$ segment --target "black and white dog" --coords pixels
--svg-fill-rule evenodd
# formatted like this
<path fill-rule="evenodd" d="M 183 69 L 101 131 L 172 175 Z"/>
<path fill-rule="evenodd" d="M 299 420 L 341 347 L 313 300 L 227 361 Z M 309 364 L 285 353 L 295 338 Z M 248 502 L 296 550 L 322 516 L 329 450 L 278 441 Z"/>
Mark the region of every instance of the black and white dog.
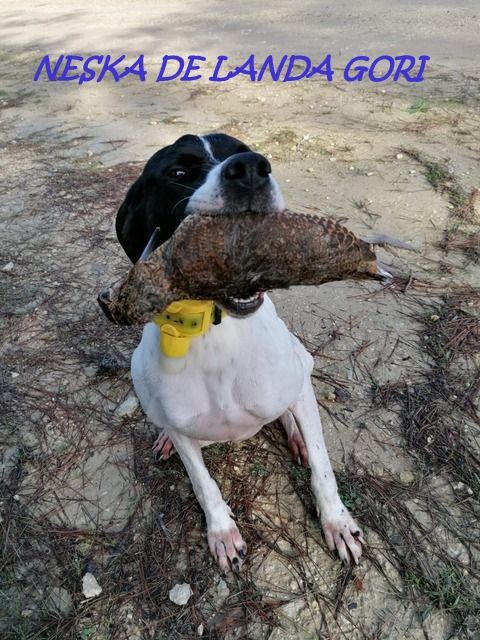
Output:
<path fill-rule="evenodd" d="M 337 486 L 324 442 L 317 404 L 311 382 L 313 359 L 278 316 L 269 297 L 260 293 L 247 299 L 235 298 L 220 302 L 228 315 L 205 334 L 193 339 L 188 353 L 179 366 L 172 366 L 172 359 L 163 354 L 159 345 L 159 327 L 151 322 L 145 326 L 142 339 L 132 357 L 132 376 L 136 392 L 147 416 L 161 431 L 153 447 L 160 459 L 166 459 L 175 449 L 181 457 L 206 518 L 210 550 L 224 571 L 230 566 L 238 572 L 246 553 L 246 546 L 216 483 L 211 477 L 204 463 L 201 448 L 213 442 L 238 441 L 250 438 L 265 425 L 278 419 L 285 429 L 293 456 L 311 467 L 311 485 L 328 548 L 338 550 L 341 560 L 357 562 L 362 552 L 362 533 L 338 495 Z M 171 145 L 155 153 L 129 191 L 118 213 L 116 224 L 118 238 L 129 258 L 134 262 L 138 260 L 156 227 L 160 227 L 159 244 L 168 239 L 183 219 L 192 212 L 272 212 L 284 210 L 284 201 L 267 159 L 233 137 L 223 134 L 211 134 L 206 136 L 185 135 Z"/>

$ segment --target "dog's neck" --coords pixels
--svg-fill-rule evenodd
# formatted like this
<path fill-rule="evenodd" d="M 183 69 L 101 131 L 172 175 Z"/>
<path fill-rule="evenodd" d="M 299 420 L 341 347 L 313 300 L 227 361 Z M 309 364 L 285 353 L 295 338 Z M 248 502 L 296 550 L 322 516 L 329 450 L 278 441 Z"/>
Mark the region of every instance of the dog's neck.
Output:
<path fill-rule="evenodd" d="M 165 311 L 155 317 L 154 321 L 160 329 L 160 348 L 165 357 L 176 358 L 184 358 L 188 353 L 192 339 L 203 335 L 211 330 L 212 326 L 219 325 L 225 313 L 213 301 L 199 300 L 180 300 L 169 305 Z"/>

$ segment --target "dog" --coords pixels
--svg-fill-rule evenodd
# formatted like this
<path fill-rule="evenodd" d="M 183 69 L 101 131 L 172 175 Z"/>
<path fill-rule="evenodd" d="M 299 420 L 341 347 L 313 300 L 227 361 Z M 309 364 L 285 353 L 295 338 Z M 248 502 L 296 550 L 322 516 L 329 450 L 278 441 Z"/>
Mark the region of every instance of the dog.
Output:
<path fill-rule="evenodd" d="M 363 533 L 341 501 L 324 441 L 318 408 L 311 380 L 313 359 L 279 317 L 268 295 L 259 292 L 252 296 L 214 302 L 223 312 L 203 335 L 193 338 L 187 354 L 181 358 L 170 357 L 160 349 L 160 328 L 154 321 L 145 326 L 140 344 L 133 353 L 131 369 L 134 388 L 146 415 L 160 432 L 152 448 L 159 459 L 166 460 L 176 449 L 188 473 L 193 489 L 206 517 L 208 545 L 222 570 L 240 571 L 247 549 L 229 508 L 204 463 L 201 448 L 215 442 L 239 441 L 252 437 L 265 425 L 278 420 L 285 430 L 293 457 L 311 468 L 311 487 L 328 548 L 337 551 L 342 561 L 358 563 L 364 543 Z M 141 175 L 129 190 L 117 214 L 116 229 L 119 241 L 132 262 L 138 261 L 158 226 L 154 248 L 169 238 L 184 218 L 193 213 L 276 212 L 285 209 L 283 197 L 266 158 L 235 138 L 220 132 L 203 136 L 184 135 L 173 144 L 156 152 L 148 161 Z M 264 248 L 268 252 L 268 237 Z"/>

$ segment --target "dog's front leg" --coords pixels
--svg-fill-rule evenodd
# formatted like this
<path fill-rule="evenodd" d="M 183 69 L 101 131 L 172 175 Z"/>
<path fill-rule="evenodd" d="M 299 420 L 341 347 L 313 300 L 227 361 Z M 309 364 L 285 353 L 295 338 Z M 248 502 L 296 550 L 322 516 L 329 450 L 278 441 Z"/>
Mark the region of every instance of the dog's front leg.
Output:
<path fill-rule="evenodd" d="M 236 525 L 231 516 L 232 514 L 230 509 L 223 499 L 217 484 L 211 477 L 205 465 L 201 451 L 200 442 L 185 436 L 173 430 L 168 430 L 168 434 L 182 460 L 190 479 L 195 494 L 205 514 L 207 525 L 207 533 L 210 550 L 218 562 L 221 569 L 226 572 L 230 565 L 235 572 L 239 571 L 246 554 L 247 547 L 240 534 Z"/>
<path fill-rule="evenodd" d="M 308 454 L 308 459 L 311 469 L 311 484 L 326 541 L 329 549 L 338 551 L 340 557 L 345 563 L 350 563 L 350 554 L 356 564 L 362 552 L 363 535 L 360 529 L 339 497 L 337 485 L 325 445 L 320 417 L 317 402 L 309 376 L 305 381 L 300 398 L 291 409 L 302 434 Z"/>

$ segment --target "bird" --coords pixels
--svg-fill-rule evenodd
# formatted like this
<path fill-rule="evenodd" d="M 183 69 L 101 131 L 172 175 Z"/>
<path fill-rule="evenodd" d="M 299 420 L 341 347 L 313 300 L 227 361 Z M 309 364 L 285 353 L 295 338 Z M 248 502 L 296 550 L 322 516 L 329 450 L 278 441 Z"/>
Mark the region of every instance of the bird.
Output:
<path fill-rule="evenodd" d="M 153 235 L 140 259 L 121 280 L 99 294 L 98 301 L 106 316 L 114 323 L 127 325 L 144 324 L 165 310 L 172 302 L 187 299 L 214 300 L 229 314 L 242 316 L 242 301 L 261 301 L 262 292 L 272 289 L 283 289 L 298 285 L 320 285 L 327 282 L 349 279 L 385 279 L 390 275 L 377 260 L 373 249 L 374 239 L 367 243 L 334 219 L 310 214 L 297 213 L 287 210 L 273 213 L 196 213 L 185 218 L 170 239 L 153 251 L 154 239 Z"/>

